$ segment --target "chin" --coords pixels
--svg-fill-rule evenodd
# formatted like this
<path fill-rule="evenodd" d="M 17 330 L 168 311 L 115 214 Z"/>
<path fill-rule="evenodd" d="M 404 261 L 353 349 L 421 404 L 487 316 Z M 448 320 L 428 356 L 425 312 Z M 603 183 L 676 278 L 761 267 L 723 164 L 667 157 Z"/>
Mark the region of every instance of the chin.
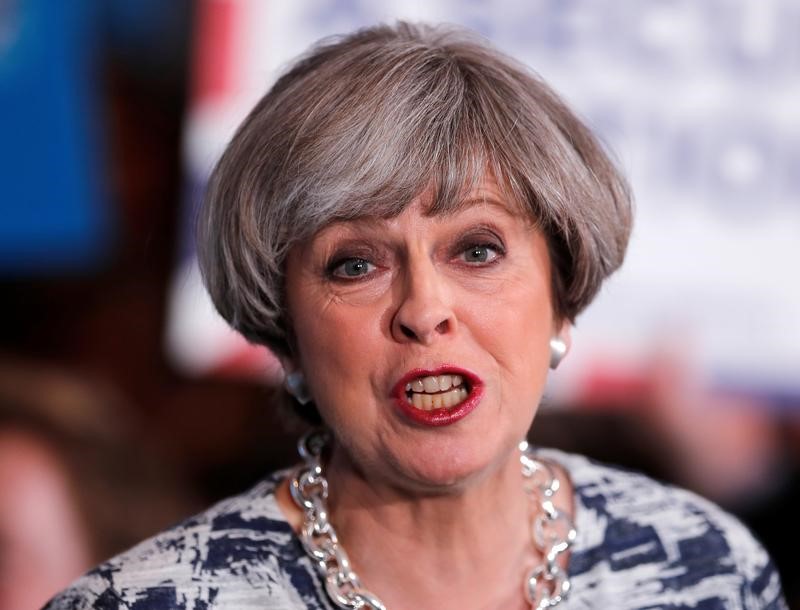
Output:
<path fill-rule="evenodd" d="M 430 446 L 426 443 L 416 447 L 396 459 L 394 465 L 396 471 L 410 486 L 427 493 L 446 493 L 463 489 L 494 472 L 507 461 L 508 451 L 496 444 L 494 450 L 488 450 L 491 445 L 486 438 L 480 444 L 467 446 L 454 442 L 447 442 L 442 439 Z"/>

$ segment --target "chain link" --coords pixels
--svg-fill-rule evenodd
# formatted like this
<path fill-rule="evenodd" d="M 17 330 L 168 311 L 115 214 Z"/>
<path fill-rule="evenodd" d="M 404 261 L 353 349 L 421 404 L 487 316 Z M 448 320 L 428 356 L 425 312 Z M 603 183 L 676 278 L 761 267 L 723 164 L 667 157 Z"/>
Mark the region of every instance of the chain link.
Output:
<path fill-rule="evenodd" d="M 315 430 L 303 436 L 298 443 L 298 450 L 305 463 L 295 472 L 290 482 L 291 495 L 295 502 L 303 511 L 305 516 L 300 535 L 301 542 L 307 554 L 316 563 L 320 576 L 324 579 L 326 591 L 332 602 L 341 608 L 356 610 L 386 610 L 384 605 L 374 594 L 363 588 L 358 578 L 351 568 L 348 556 L 339 542 L 335 531 L 328 518 L 327 508 L 328 484 L 322 472 L 320 457 L 327 440 L 326 432 Z"/>
<path fill-rule="evenodd" d="M 298 450 L 304 462 L 294 473 L 290 482 L 290 489 L 293 500 L 304 513 L 304 522 L 300 532 L 300 540 L 307 554 L 316 563 L 320 576 L 324 579 L 326 591 L 332 602 L 340 608 L 355 610 L 387 610 L 379 598 L 362 586 L 358 577 L 352 569 L 346 552 L 340 544 L 327 512 L 328 484 L 321 467 L 321 455 L 329 437 L 324 430 L 313 430 L 302 437 L 298 443 Z M 567 597 L 571 587 L 569 578 L 557 565 L 557 558 L 569 549 L 577 535 L 573 522 L 568 515 L 553 505 L 553 497 L 561 485 L 551 464 L 535 455 L 524 440 L 519 446 L 524 489 L 540 509 L 531 524 L 531 541 L 542 554 L 544 562 L 529 573 L 525 581 L 525 596 L 533 609 L 542 610 L 556 606 Z"/>
<path fill-rule="evenodd" d="M 526 580 L 526 592 L 529 603 L 537 610 L 542 610 L 556 606 L 566 598 L 571 588 L 571 583 L 568 577 L 557 565 L 557 558 L 569 549 L 578 535 L 573 522 L 567 513 L 554 506 L 553 498 L 560 487 L 560 482 L 555 473 L 554 465 L 536 456 L 525 440 L 519 444 L 521 464 L 525 490 L 537 504 L 540 509 L 532 524 L 532 543 L 544 556 L 544 563 L 531 571 Z"/>

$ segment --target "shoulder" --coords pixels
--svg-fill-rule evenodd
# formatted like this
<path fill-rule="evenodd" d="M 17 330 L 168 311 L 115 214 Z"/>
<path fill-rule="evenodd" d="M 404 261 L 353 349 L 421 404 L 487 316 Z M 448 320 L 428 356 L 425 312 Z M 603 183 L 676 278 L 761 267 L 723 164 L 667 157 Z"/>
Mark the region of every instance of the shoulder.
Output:
<path fill-rule="evenodd" d="M 298 551 L 298 544 L 275 502 L 274 491 L 279 475 L 273 475 L 246 493 L 224 500 L 206 511 L 143 542 L 92 570 L 51 601 L 45 610 L 75 610 L 94 609 L 111 610 L 134 608 L 138 610 L 206 608 L 292 608 L 321 607 L 315 602 L 317 588 L 313 571 Z"/>
<path fill-rule="evenodd" d="M 543 456 L 552 458 L 566 468 L 574 488 L 576 525 L 578 532 L 569 570 L 576 582 L 583 579 L 588 587 L 629 587 L 632 594 L 626 607 L 635 608 L 671 603 L 680 608 L 706 601 L 720 604 L 712 607 L 765 608 L 784 609 L 778 575 L 765 550 L 742 523 L 711 502 L 689 491 L 661 483 L 639 473 L 605 465 L 584 457 L 552 450 L 540 450 Z"/>

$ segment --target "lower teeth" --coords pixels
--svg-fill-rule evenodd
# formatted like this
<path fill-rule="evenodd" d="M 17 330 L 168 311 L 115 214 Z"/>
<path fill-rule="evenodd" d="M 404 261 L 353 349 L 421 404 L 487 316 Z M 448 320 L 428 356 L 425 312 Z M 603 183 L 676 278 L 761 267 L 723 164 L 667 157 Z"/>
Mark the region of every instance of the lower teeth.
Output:
<path fill-rule="evenodd" d="M 435 409 L 452 407 L 463 401 L 468 396 L 468 391 L 463 385 L 448 391 L 436 394 L 429 394 L 412 392 L 407 398 L 408 402 L 418 409 L 427 411 Z"/>

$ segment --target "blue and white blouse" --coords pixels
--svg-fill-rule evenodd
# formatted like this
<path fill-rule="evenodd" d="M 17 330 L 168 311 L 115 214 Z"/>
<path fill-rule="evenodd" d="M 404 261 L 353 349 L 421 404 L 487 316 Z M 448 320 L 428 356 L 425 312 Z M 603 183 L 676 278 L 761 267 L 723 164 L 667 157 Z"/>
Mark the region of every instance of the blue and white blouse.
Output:
<path fill-rule="evenodd" d="M 560 610 L 610 609 L 617 610 L 786 610 L 776 570 L 764 550 L 743 525 L 715 505 L 687 491 L 661 484 L 644 476 L 602 465 L 580 456 L 540 448 L 540 454 L 560 463 L 569 473 L 575 492 L 575 522 L 578 532 L 568 568 L 573 587 L 569 599 L 559 606 Z M 89 572 L 48 604 L 45 610 L 269 610 L 332 609 L 315 570 L 278 507 L 274 493 L 282 474 L 276 473 L 243 494 L 224 500 L 205 512 L 163 532 Z"/>

